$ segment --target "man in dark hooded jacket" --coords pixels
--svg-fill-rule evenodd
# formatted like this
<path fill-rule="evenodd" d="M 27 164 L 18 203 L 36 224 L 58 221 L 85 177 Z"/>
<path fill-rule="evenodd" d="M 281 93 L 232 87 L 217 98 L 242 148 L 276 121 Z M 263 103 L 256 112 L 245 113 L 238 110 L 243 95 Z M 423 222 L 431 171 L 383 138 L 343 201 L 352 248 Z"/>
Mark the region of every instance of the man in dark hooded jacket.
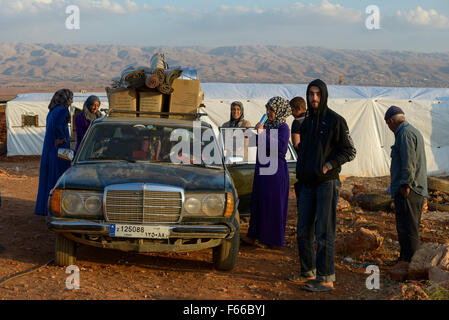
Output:
<path fill-rule="evenodd" d="M 308 84 L 307 94 L 308 115 L 305 119 L 300 130 L 301 140 L 299 146 L 298 159 L 296 173 L 299 185 L 297 189 L 298 213 L 298 219 L 297 236 L 301 270 L 301 275 L 292 277 L 292 281 L 305 283 L 304 289 L 311 291 L 332 291 L 335 278 L 335 267 L 334 263 L 335 255 L 334 247 L 336 228 L 336 207 L 338 202 L 340 181 L 339 176 L 341 165 L 354 159 L 356 152 L 345 119 L 327 107 L 328 93 L 326 84 L 318 79 Z M 315 236 L 317 243 L 316 252 L 314 244 Z"/>

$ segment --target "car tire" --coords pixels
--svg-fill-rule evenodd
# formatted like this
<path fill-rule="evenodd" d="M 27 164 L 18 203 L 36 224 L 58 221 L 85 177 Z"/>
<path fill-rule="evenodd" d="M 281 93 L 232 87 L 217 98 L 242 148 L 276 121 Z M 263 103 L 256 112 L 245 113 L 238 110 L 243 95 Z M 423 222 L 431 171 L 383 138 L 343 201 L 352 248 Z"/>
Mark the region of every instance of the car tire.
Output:
<path fill-rule="evenodd" d="M 60 234 L 56 234 L 55 249 L 55 264 L 59 266 L 69 266 L 75 264 L 76 260 L 76 243 Z"/>
<path fill-rule="evenodd" d="M 240 230 L 238 226 L 238 221 L 234 235 L 231 239 L 224 239 L 221 245 L 213 248 L 213 262 L 215 269 L 223 271 L 228 271 L 234 268 L 235 264 L 236 266 L 239 251 L 240 241 Z"/>

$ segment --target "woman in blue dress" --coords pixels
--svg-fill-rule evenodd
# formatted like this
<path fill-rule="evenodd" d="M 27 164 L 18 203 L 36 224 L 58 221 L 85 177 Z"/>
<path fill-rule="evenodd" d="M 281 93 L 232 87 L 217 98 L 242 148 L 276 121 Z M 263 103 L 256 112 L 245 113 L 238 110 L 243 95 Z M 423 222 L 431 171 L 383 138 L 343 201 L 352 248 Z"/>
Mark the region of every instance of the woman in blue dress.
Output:
<path fill-rule="evenodd" d="M 291 113 L 289 101 L 280 97 L 272 97 L 266 105 L 268 119 L 263 126 L 260 122 L 255 126 L 260 132 L 257 137 L 258 154 L 256 163 L 251 201 L 251 214 L 249 227 L 247 237 L 243 239 L 244 242 L 277 248 L 284 246 L 285 242 L 285 232 L 287 216 L 289 189 L 289 174 L 286 157 L 290 132 L 288 125 L 285 123 L 286 119 Z M 270 145 L 277 141 L 277 147 L 276 154 L 269 157 L 270 161 L 265 164 L 261 164 L 259 156 L 259 152 L 269 154 L 270 150 Z M 261 171 L 271 166 L 272 157 L 277 157 L 277 166 L 275 172 L 268 174 Z M 265 143 L 266 148 L 261 148 L 262 138 Z M 277 129 L 277 136 L 274 134 Z"/>
<path fill-rule="evenodd" d="M 70 162 L 59 159 L 57 154 L 58 148 L 70 148 L 70 136 L 68 126 L 70 119 L 70 115 L 69 108 L 73 101 L 73 92 L 68 89 L 61 89 L 54 94 L 49 105 L 49 112 L 46 119 L 46 129 L 40 166 L 38 194 L 34 214 L 47 216 L 47 203 L 50 191 L 55 185 L 60 176 L 70 167 Z"/>

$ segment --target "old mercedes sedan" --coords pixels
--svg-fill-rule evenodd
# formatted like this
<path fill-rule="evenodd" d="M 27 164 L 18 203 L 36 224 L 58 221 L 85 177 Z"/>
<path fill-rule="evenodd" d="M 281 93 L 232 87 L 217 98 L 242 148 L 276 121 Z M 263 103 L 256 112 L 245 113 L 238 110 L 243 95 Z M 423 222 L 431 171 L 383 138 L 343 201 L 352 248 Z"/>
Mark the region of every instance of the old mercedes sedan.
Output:
<path fill-rule="evenodd" d="M 211 248 L 214 267 L 219 270 L 230 270 L 236 265 L 239 248 L 239 227 L 238 196 L 232 179 L 226 167 L 219 145 L 210 125 L 202 121 L 193 121 L 178 119 L 142 117 L 104 117 L 91 124 L 76 154 L 71 149 L 59 149 L 60 157 L 72 162 L 72 166 L 61 176 L 49 197 L 47 227 L 56 234 L 55 259 L 57 265 L 66 266 L 76 262 L 76 249 L 80 244 L 125 251 L 144 252 L 157 252 L 168 251 L 181 252 Z"/>

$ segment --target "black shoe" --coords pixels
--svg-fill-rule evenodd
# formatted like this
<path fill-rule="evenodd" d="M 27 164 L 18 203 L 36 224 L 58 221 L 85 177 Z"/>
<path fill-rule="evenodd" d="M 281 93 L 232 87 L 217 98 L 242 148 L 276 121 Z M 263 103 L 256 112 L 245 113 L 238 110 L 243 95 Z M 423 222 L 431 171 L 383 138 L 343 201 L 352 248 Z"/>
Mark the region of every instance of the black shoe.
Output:
<path fill-rule="evenodd" d="M 256 246 L 256 241 L 251 239 L 251 238 L 246 237 L 242 237 L 241 239 L 240 237 L 240 241 L 242 245 L 251 246 Z"/>

